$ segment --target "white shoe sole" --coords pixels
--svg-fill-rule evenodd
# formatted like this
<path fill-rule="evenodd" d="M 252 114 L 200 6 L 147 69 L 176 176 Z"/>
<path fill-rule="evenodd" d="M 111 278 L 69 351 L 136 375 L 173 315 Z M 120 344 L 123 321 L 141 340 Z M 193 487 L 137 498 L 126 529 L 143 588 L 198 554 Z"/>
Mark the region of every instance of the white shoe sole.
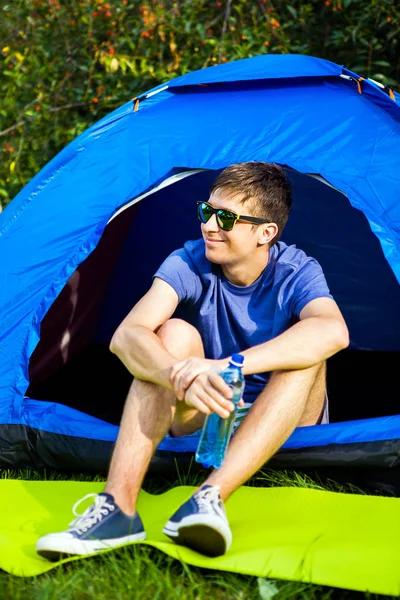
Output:
<path fill-rule="evenodd" d="M 211 557 L 221 556 L 229 550 L 232 542 L 232 534 L 228 523 L 222 519 L 214 516 L 198 514 L 184 517 L 179 523 L 168 521 L 163 529 L 163 533 L 172 539 L 175 543 L 186 546 L 194 550 Z"/>
<path fill-rule="evenodd" d="M 67 539 L 61 534 L 50 534 L 39 539 L 36 545 L 36 550 L 39 555 L 50 560 L 58 560 L 64 556 L 83 555 L 88 555 L 106 549 L 146 539 L 146 532 L 139 533 L 117 538 L 98 540 L 82 540 L 72 537 Z"/>

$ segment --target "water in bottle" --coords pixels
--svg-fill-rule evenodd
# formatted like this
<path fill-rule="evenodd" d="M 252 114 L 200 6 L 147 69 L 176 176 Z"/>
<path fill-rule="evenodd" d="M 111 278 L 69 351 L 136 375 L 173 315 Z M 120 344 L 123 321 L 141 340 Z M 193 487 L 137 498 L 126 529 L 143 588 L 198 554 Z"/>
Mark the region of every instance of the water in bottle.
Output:
<path fill-rule="evenodd" d="M 242 372 L 242 368 L 244 357 L 239 354 L 233 354 L 228 367 L 219 374 L 233 390 L 233 395 L 230 400 L 234 403 L 235 408 L 227 418 L 220 417 L 217 413 L 213 413 L 207 416 L 202 431 L 196 454 L 196 461 L 203 464 L 206 468 L 211 467 L 218 468 L 222 465 L 226 451 L 232 432 L 237 410 L 237 406 L 242 396 L 245 383 Z"/>

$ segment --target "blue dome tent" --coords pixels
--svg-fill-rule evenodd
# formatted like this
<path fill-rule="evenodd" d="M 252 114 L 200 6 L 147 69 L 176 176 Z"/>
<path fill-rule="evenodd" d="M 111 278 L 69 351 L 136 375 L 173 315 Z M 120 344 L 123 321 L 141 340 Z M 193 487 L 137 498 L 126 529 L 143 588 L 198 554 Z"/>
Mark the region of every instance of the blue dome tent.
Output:
<path fill-rule="evenodd" d="M 330 288 L 344 315 L 350 331 L 351 347 L 328 360 L 328 393 L 330 398 L 331 424 L 297 429 L 269 465 L 317 471 L 394 494 L 400 493 L 400 425 L 396 367 L 400 349 L 400 152 L 400 95 L 329 61 L 299 55 L 266 55 L 208 68 L 181 76 L 123 105 L 79 136 L 32 179 L 0 216 L 0 466 L 97 471 L 107 467 L 131 376 L 107 348 L 114 329 L 151 284 L 151 276 L 165 257 L 187 240 L 200 237 L 194 201 L 207 198 L 211 183 L 227 164 L 257 160 L 282 164 L 293 183 L 294 207 L 282 240 L 299 246 L 322 263 Z M 164 467 L 175 457 L 188 458 L 195 449 L 196 439 L 180 438 L 162 441 L 152 465 Z"/>

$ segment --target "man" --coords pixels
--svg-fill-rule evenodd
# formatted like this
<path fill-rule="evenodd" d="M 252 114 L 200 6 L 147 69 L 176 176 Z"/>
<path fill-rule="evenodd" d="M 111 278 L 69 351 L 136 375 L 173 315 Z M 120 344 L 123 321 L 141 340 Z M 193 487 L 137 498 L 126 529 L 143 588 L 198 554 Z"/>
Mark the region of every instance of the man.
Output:
<path fill-rule="evenodd" d="M 137 498 L 152 455 L 164 437 L 189 435 L 201 429 L 206 415 L 215 412 L 225 419 L 234 408 L 230 389 L 219 375 L 233 353 L 241 352 L 244 358 L 245 392 L 240 404 L 242 411 L 251 407 L 232 438 L 222 467 L 212 472 L 201 487 L 178 509 L 165 526 L 164 532 L 173 540 L 210 556 L 217 556 L 228 550 L 232 537 L 224 506 L 230 495 L 253 475 L 280 447 L 296 427 L 313 425 L 326 420 L 325 360 L 348 345 L 348 331 L 340 310 L 330 294 L 320 265 L 301 250 L 277 241 L 288 219 L 291 203 L 291 189 L 282 169 L 274 164 L 251 162 L 228 166 L 217 178 L 211 189 L 209 202 L 198 202 L 198 215 L 201 222 L 202 239 L 188 242 L 168 257 L 155 274 L 152 287 L 133 308 L 114 334 L 110 347 L 134 377 L 127 399 L 104 493 L 95 496 L 94 504 L 64 532 L 45 536 L 38 541 L 37 550 L 42 556 L 57 559 L 60 554 L 87 554 L 108 547 L 145 538 L 144 528 L 136 509 Z M 173 318 L 177 309 L 184 318 Z"/>

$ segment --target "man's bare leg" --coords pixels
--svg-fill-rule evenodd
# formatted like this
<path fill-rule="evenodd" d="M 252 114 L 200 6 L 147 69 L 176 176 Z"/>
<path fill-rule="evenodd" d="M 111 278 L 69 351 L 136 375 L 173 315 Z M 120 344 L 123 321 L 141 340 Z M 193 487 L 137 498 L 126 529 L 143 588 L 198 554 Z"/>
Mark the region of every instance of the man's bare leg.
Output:
<path fill-rule="evenodd" d="M 170 428 L 175 436 L 190 433 L 202 427 L 205 415 L 190 407 L 181 401 L 177 401 L 173 392 L 150 382 L 134 379 L 125 404 L 118 437 L 114 450 L 105 491 L 113 495 L 115 501 L 122 511 L 129 515 L 134 515 L 136 508 L 136 503 L 143 480 L 155 450 Z M 157 334 L 169 352 L 179 360 L 192 356 L 205 357 L 200 335 L 194 327 L 179 319 L 170 319 L 158 330 Z"/>
<path fill-rule="evenodd" d="M 326 397 L 326 362 L 320 364 L 321 368 L 314 380 L 314 383 L 311 389 L 304 411 L 300 420 L 296 427 L 308 426 L 315 425 L 321 417 L 324 408 Z"/>
<path fill-rule="evenodd" d="M 292 433 L 297 426 L 311 425 L 316 423 L 322 411 L 325 399 L 325 387 L 326 367 L 325 362 L 310 368 L 301 370 L 275 372 L 234 435 L 228 448 L 224 463 L 219 469 L 213 471 L 204 483 L 211 485 L 219 485 L 221 489 L 221 497 L 224 501 L 270 459 Z"/>

